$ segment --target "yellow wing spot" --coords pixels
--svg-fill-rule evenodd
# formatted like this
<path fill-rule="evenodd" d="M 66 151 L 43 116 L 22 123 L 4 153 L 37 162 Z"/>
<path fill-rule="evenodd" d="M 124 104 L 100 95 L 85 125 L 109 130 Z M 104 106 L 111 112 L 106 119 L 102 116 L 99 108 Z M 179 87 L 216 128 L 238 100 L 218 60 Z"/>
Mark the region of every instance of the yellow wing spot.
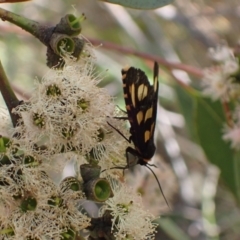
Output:
<path fill-rule="evenodd" d="M 130 87 L 130 91 L 133 105 L 135 107 L 136 106 L 135 97 L 135 86 L 133 83 Z"/>
<path fill-rule="evenodd" d="M 146 132 L 145 130 L 144 139 L 146 143 L 150 138 L 151 134 L 150 131 L 147 130 Z"/>
<path fill-rule="evenodd" d="M 138 99 L 139 101 L 143 99 L 147 96 L 148 92 L 148 90 L 147 86 L 146 86 L 143 84 L 141 84 L 138 88 Z"/>
<path fill-rule="evenodd" d="M 149 118 L 152 118 L 153 110 L 152 106 L 151 108 L 149 108 L 146 112 L 144 121 L 146 122 Z"/>
<path fill-rule="evenodd" d="M 145 85 L 143 93 L 143 95 L 145 98 L 148 94 L 148 87 Z"/>
<path fill-rule="evenodd" d="M 125 73 L 123 73 L 122 76 L 122 80 L 124 80 L 125 79 L 127 74 Z"/>
<path fill-rule="evenodd" d="M 143 120 L 143 112 L 141 111 L 140 110 L 137 114 L 137 119 L 139 126 Z"/>

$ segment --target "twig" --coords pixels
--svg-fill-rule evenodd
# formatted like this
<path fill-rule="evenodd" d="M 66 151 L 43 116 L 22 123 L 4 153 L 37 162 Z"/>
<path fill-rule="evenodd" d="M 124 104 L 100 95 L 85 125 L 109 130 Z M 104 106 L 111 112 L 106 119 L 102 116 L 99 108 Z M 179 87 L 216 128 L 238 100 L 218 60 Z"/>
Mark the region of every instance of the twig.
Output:
<path fill-rule="evenodd" d="M 19 105 L 19 101 L 16 96 L 10 85 L 7 77 L 4 70 L 0 60 L 0 90 L 9 112 L 14 128 L 15 127 L 17 123 L 19 117 L 16 115 L 12 113 L 12 109 Z"/>
<path fill-rule="evenodd" d="M 158 56 L 150 54 L 137 51 L 130 48 L 124 47 L 121 46 L 110 42 L 102 41 L 101 40 L 88 38 L 90 42 L 94 45 L 101 45 L 103 48 L 108 49 L 115 50 L 115 51 L 127 54 L 136 56 L 153 61 L 155 61 L 162 65 L 171 70 L 173 69 L 177 69 L 182 70 L 197 77 L 202 78 L 203 76 L 203 72 L 199 69 L 194 67 L 179 63 L 172 63 Z"/>

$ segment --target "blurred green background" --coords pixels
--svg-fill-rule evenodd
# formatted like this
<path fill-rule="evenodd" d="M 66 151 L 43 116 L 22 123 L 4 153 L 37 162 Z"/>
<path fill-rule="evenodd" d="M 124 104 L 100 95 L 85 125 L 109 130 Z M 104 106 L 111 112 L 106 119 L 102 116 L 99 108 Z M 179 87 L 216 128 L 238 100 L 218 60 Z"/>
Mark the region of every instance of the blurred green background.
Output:
<path fill-rule="evenodd" d="M 100 86 L 106 87 L 111 95 L 115 97 L 116 104 L 124 109 L 124 104 L 121 80 L 121 70 L 124 66 L 128 65 L 140 68 L 152 79 L 152 72 L 153 62 L 150 58 L 159 57 L 171 63 L 181 63 L 198 71 L 211 64 L 207 54 L 208 48 L 214 47 L 224 38 L 230 46 L 234 47 L 238 44 L 240 28 L 240 5 L 238 0 L 214 0 L 210 1 L 198 0 L 193 1 L 185 0 L 177 0 L 172 4 L 156 10 L 134 10 L 93 0 L 55 0 L 51 1 L 43 0 L 34 0 L 30 2 L 14 4 L 1 4 L 2 8 L 48 25 L 55 25 L 67 12 L 76 15 L 85 14 L 87 18 L 82 24 L 82 34 L 92 42 L 95 48 L 97 70 L 103 72 L 104 78 Z M 160 64 L 160 76 L 159 105 L 155 138 L 157 149 L 154 159 L 157 168 L 153 168 L 161 183 L 165 195 L 172 208 L 168 208 L 151 173 L 146 169 L 140 166 L 136 166 L 133 172 L 128 171 L 128 181 L 134 188 L 142 194 L 146 207 L 157 216 L 162 216 L 158 221 L 160 225 L 156 239 L 194 239 L 198 240 L 209 239 L 235 240 L 240 239 L 240 213 L 233 196 L 220 177 L 220 170 L 213 165 L 209 164 L 203 151 L 197 143 L 198 137 L 191 126 L 192 122 L 187 119 L 194 119 L 194 101 L 189 100 L 176 78 L 187 86 L 191 85 L 196 89 L 200 89 L 201 80 L 198 74 L 190 74 L 173 68 L 165 64 Z M 16 26 L 7 22 L 0 21 L 0 58 L 8 76 L 20 99 L 27 99 L 36 80 L 41 78 L 48 70 L 45 64 L 46 60 L 46 48 L 36 39 Z M 216 160 L 221 156 L 216 155 Z"/>

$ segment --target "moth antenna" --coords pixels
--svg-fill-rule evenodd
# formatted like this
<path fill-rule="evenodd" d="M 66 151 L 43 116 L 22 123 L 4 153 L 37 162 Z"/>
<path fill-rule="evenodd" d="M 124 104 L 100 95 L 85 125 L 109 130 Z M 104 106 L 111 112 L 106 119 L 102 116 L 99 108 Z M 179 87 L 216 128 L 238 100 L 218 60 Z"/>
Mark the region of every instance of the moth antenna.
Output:
<path fill-rule="evenodd" d="M 152 173 L 154 176 L 158 184 L 160 190 L 167 205 L 168 205 L 169 209 L 171 209 L 166 198 L 164 194 L 160 183 L 154 171 L 147 165 L 145 165 Z"/>

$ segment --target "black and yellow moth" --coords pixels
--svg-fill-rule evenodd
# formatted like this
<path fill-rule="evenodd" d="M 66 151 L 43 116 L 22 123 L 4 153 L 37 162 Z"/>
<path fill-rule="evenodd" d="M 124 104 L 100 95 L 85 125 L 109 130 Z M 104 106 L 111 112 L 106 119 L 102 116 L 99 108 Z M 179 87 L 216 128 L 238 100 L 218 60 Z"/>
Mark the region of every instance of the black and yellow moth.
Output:
<path fill-rule="evenodd" d="M 156 122 L 157 107 L 158 99 L 158 90 L 159 86 L 158 79 L 158 65 L 155 61 L 154 66 L 154 74 L 153 85 L 150 85 L 148 78 L 142 70 L 132 67 L 122 70 L 122 77 L 124 97 L 125 101 L 128 118 L 130 125 L 130 133 L 131 135 L 128 141 L 134 143 L 134 148 L 130 147 L 126 148 L 126 154 L 128 158 L 129 153 L 138 158 L 135 164 L 146 165 L 150 161 L 154 154 L 156 149 L 154 142 L 154 134 Z M 129 160 L 128 163 L 131 167 L 132 164 Z"/>
<path fill-rule="evenodd" d="M 167 204 L 168 204 L 156 175 L 153 171 L 149 166 L 155 166 L 148 163 L 154 155 L 156 148 L 154 142 L 154 134 L 155 130 L 156 122 L 158 99 L 158 93 L 159 85 L 158 80 L 159 66 L 155 61 L 153 71 L 153 84 L 151 85 L 145 73 L 140 69 L 132 67 L 122 69 L 122 74 L 123 90 L 126 108 L 127 117 L 121 117 L 118 119 L 124 119 L 129 121 L 130 125 L 130 139 L 126 138 L 120 131 L 112 126 L 116 131 L 126 139 L 129 143 L 133 143 L 134 147 L 126 147 L 127 166 L 121 169 L 125 169 L 133 166 L 137 164 L 143 165 L 147 167 L 153 174 L 157 181 L 160 189 Z"/>

